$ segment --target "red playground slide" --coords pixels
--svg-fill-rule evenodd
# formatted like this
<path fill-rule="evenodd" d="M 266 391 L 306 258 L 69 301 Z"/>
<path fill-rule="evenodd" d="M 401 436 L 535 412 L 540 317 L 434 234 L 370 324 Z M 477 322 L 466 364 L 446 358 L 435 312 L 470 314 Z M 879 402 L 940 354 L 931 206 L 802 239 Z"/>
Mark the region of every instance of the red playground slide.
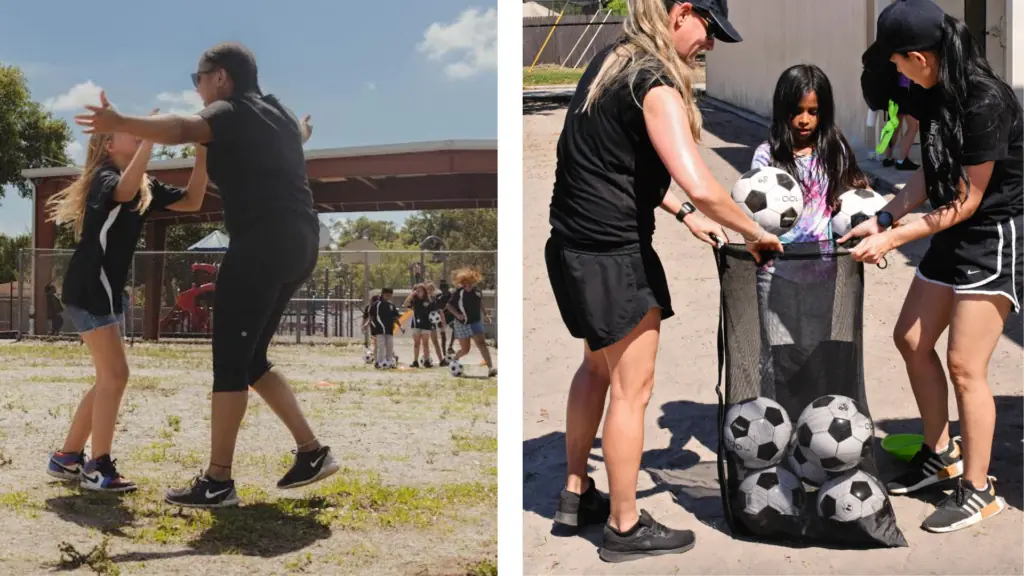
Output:
<path fill-rule="evenodd" d="M 186 325 L 189 332 L 198 333 L 208 332 L 210 328 L 210 316 L 206 308 L 196 305 L 197 298 L 201 295 L 214 292 L 215 288 L 215 282 L 209 282 L 199 285 L 193 283 L 190 289 L 183 291 L 178 295 L 175 305 L 160 322 L 160 332 L 181 332 Z M 193 273 L 205 273 L 215 278 L 217 266 L 213 264 L 195 263 L 191 267 Z"/>

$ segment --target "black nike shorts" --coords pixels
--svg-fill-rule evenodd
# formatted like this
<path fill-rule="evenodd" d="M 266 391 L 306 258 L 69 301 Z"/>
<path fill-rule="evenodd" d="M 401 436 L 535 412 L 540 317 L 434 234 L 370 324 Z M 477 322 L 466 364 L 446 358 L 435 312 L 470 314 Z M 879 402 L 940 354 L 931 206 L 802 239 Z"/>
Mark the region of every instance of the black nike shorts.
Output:
<path fill-rule="evenodd" d="M 285 219 L 262 227 L 250 234 L 233 236 L 218 272 L 214 299 L 213 352 L 214 392 L 244 391 L 270 370 L 272 366 L 267 357 L 268 348 L 282 316 L 294 294 L 311 275 L 316 265 L 318 249 L 318 233 L 307 222 Z"/>
<path fill-rule="evenodd" d="M 608 252 L 591 252 L 570 248 L 564 241 L 553 237 L 546 243 L 545 256 L 549 278 L 563 322 L 573 337 L 585 339 L 591 350 L 596 351 L 622 340 L 635 328 L 651 308 L 660 308 L 662 320 L 674 316 L 664 269 L 653 247 L 649 245 L 634 245 Z"/>
<path fill-rule="evenodd" d="M 1024 239 L 1022 235 L 1022 218 L 1018 216 L 995 225 L 949 230 L 934 236 L 930 246 L 918 267 L 917 276 L 926 281 L 950 287 L 958 294 L 999 294 L 1010 300 L 1016 313 L 1020 311 L 1020 303 L 1024 296 L 1024 282 L 1022 276 L 1024 264 Z"/>

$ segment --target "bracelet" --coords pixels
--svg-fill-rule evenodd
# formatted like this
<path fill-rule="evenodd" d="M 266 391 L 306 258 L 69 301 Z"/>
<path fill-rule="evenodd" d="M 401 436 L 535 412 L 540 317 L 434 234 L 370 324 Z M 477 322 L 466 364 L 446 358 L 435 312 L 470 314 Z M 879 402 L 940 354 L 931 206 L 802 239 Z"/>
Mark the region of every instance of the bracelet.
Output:
<path fill-rule="evenodd" d="M 744 242 L 754 244 L 761 241 L 767 233 L 765 229 L 759 225 L 757 226 L 760 230 L 760 235 L 755 239 L 751 240 L 744 237 Z"/>

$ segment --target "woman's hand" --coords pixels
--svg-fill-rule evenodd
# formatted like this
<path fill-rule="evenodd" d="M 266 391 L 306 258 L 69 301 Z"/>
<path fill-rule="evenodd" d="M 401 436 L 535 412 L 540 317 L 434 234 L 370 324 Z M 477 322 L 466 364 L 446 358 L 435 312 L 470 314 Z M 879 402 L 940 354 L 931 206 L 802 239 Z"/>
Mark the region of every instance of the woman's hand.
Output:
<path fill-rule="evenodd" d="M 895 247 L 893 240 L 892 235 L 887 232 L 875 233 L 867 236 L 851 251 L 851 255 L 855 261 L 871 264 L 877 264 L 883 259 L 885 255 Z"/>
<path fill-rule="evenodd" d="M 764 231 L 762 235 L 756 240 L 751 241 L 745 240 L 744 244 L 746 248 L 752 255 L 757 263 L 761 265 L 761 253 L 770 252 L 782 253 L 784 250 L 781 242 L 777 236 L 766 231 Z"/>
<path fill-rule="evenodd" d="M 859 224 L 838 240 L 837 244 L 842 245 L 855 238 L 865 238 L 883 233 L 876 216 L 872 217 Z"/>
<path fill-rule="evenodd" d="M 84 133 L 88 134 L 99 133 L 108 133 L 117 132 L 123 118 L 110 104 L 105 95 L 105 91 L 101 91 L 100 98 L 101 103 L 100 106 L 85 106 L 92 114 L 81 114 L 74 117 L 75 122 L 80 125 L 85 127 Z"/>
<path fill-rule="evenodd" d="M 728 237 L 721 226 L 700 215 L 694 214 L 684 219 L 684 222 L 695 238 L 713 246 L 718 246 L 719 242 L 724 243 L 728 243 Z M 718 238 L 718 242 L 710 237 L 713 235 Z"/>
<path fill-rule="evenodd" d="M 313 128 L 311 121 L 311 115 L 307 114 L 301 119 L 300 125 L 300 130 L 302 134 L 302 140 L 304 144 L 311 137 Z"/>

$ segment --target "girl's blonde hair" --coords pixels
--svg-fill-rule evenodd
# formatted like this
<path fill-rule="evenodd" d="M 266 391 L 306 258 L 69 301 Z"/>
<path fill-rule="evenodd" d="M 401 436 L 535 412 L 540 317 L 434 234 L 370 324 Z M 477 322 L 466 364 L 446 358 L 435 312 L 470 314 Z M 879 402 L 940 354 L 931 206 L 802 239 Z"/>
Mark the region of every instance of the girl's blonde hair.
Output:
<path fill-rule="evenodd" d="M 438 291 L 436 287 L 432 281 L 428 281 L 424 283 L 424 286 L 428 297 L 432 297 Z"/>
<path fill-rule="evenodd" d="M 430 296 L 425 283 L 420 283 L 413 286 L 410 293 L 404 301 L 403 306 L 410 306 L 415 299 L 419 289 L 424 289 L 425 298 Z"/>
<path fill-rule="evenodd" d="M 453 275 L 453 281 L 457 286 L 461 286 L 464 283 L 468 282 L 472 284 L 478 284 L 482 279 L 482 274 L 477 270 L 471 267 L 467 267 L 457 270 Z"/>
<path fill-rule="evenodd" d="M 76 240 L 81 236 L 87 198 L 94 178 L 100 167 L 110 159 L 108 148 L 112 138 L 111 134 L 97 134 L 92 135 L 89 141 L 86 161 L 81 174 L 71 185 L 51 197 L 47 202 L 49 221 L 61 225 L 72 224 Z M 139 200 L 135 210 L 143 214 L 148 208 L 152 200 L 149 176 L 144 174 L 139 192 Z"/>
<path fill-rule="evenodd" d="M 665 0 L 628 0 L 629 11 L 623 26 L 623 39 L 604 60 L 598 73 L 589 87 L 586 98 L 579 112 L 587 112 L 609 87 L 625 79 L 631 87 L 642 70 L 652 74 L 666 77 L 681 95 L 694 139 L 699 142 L 702 125 L 702 118 L 692 94 L 690 68 L 676 52 L 668 22 L 669 16 Z M 637 102 L 637 106 L 642 106 L 642 102 Z"/>

